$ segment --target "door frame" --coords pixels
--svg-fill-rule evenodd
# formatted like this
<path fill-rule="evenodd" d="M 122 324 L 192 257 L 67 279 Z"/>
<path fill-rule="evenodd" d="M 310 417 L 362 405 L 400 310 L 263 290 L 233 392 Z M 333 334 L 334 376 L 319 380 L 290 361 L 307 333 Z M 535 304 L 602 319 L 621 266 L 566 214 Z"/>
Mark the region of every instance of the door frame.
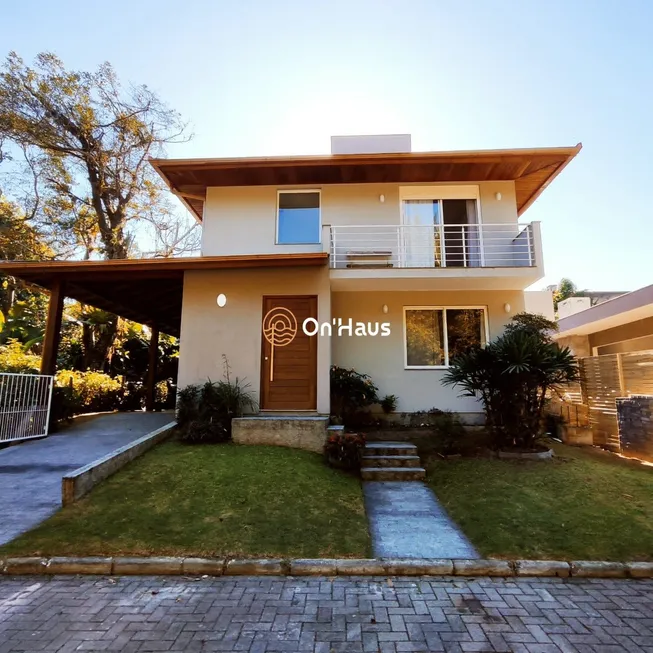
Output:
<path fill-rule="evenodd" d="M 315 317 L 317 320 L 319 307 L 319 297 L 317 294 L 285 295 L 274 294 L 261 296 L 261 312 L 259 323 L 261 343 L 260 364 L 260 377 L 259 410 L 269 412 L 315 412 L 317 409 L 317 391 L 318 369 L 319 360 L 318 353 L 318 336 L 307 336 L 311 345 L 311 353 L 314 359 L 314 372 L 313 379 L 309 380 L 311 395 L 310 397 L 313 408 L 266 408 L 264 405 L 266 397 L 265 389 L 270 387 L 265 383 L 269 383 L 269 378 L 264 365 L 267 341 L 263 333 L 263 320 L 266 314 L 265 307 L 266 300 L 300 299 L 315 300 Z M 299 332 L 302 325 L 298 323 L 297 327 Z"/>

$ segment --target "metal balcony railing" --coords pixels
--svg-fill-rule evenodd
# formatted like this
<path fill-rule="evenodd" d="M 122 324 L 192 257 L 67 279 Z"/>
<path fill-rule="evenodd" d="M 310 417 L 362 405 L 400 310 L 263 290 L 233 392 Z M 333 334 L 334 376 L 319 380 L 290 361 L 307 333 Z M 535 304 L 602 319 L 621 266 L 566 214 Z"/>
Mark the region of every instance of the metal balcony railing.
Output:
<path fill-rule="evenodd" d="M 462 268 L 527 267 L 535 265 L 535 253 L 532 224 L 509 223 L 505 224 L 459 224 L 419 226 L 395 225 L 330 226 L 330 267 L 335 268 Z"/>

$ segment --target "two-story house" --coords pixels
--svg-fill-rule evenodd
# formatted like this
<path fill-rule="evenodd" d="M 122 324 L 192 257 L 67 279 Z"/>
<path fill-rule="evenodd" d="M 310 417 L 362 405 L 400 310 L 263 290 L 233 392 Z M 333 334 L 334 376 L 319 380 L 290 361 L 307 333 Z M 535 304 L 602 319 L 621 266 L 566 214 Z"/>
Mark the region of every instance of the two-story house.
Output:
<path fill-rule="evenodd" d="M 512 315 L 524 310 L 524 289 L 544 276 L 539 223 L 519 223 L 519 218 L 581 147 L 522 150 L 454 152 L 410 152 L 410 136 L 369 137 L 333 137 L 331 155 L 233 159 L 157 160 L 152 164 L 203 225 L 202 256 L 277 256 L 278 263 L 262 268 L 185 272 L 183 295 L 179 386 L 221 376 L 224 353 L 238 376 L 247 378 L 257 391 L 261 410 L 329 412 L 329 367 L 334 364 L 369 374 L 381 392 L 399 396 L 398 410 L 409 412 L 436 407 L 466 413 L 478 413 L 478 404 L 439 383 L 450 360 L 463 348 L 495 338 Z M 277 323 L 298 331 L 288 344 L 271 345 L 263 330 L 274 326 L 276 309 L 288 309 L 295 318 Z M 369 335 L 382 323 L 389 324 L 389 335 Z M 301 328 L 305 318 L 312 318 L 308 330 L 310 336 Z"/>
<path fill-rule="evenodd" d="M 180 336 L 179 386 L 223 377 L 223 357 L 227 357 L 233 375 L 249 381 L 263 412 L 330 414 L 329 377 L 332 364 L 369 374 L 381 393 L 399 396 L 398 411 L 413 412 L 435 407 L 478 416 L 479 404 L 440 383 L 448 364 L 461 349 L 496 338 L 510 317 L 525 309 L 524 289 L 544 276 L 539 223 L 520 222 L 520 217 L 577 153 L 582 146 L 490 151 L 411 152 L 409 135 L 371 137 L 333 137 L 331 155 L 220 159 L 152 160 L 152 165 L 202 224 L 202 252 L 198 258 L 2 264 L 1 270 L 53 290 L 42 371 L 53 372 L 63 295 L 73 297 L 149 325 L 158 330 Z"/>

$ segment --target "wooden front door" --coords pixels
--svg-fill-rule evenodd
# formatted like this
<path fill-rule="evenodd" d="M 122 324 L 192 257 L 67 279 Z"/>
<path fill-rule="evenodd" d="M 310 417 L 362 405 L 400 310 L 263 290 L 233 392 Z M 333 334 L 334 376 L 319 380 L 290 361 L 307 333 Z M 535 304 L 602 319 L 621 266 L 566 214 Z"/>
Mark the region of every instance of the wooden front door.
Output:
<path fill-rule="evenodd" d="M 317 398 L 317 336 L 308 337 L 303 331 L 301 326 L 307 317 L 317 318 L 317 296 L 275 296 L 263 298 L 262 324 L 261 399 L 261 410 L 315 410 Z"/>

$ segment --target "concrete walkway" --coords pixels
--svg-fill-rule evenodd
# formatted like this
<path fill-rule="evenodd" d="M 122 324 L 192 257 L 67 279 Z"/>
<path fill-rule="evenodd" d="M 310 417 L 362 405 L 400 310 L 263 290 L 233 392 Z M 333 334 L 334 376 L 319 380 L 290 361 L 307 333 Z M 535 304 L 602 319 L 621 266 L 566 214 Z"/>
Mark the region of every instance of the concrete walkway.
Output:
<path fill-rule="evenodd" d="M 61 480 L 64 475 L 174 420 L 172 413 L 112 413 L 82 421 L 44 439 L 28 441 L 0 450 L 0 544 L 4 544 L 37 525 L 61 507 Z"/>
<path fill-rule="evenodd" d="M 375 557 L 386 558 L 448 558 L 471 559 L 480 557 L 463 533 L 449 517 L 433 493 L 424 483 L 417 481 L 406 482 L 367 482 L 363 484 L 366 511 L 370 525 L 373 553 Z"/>

